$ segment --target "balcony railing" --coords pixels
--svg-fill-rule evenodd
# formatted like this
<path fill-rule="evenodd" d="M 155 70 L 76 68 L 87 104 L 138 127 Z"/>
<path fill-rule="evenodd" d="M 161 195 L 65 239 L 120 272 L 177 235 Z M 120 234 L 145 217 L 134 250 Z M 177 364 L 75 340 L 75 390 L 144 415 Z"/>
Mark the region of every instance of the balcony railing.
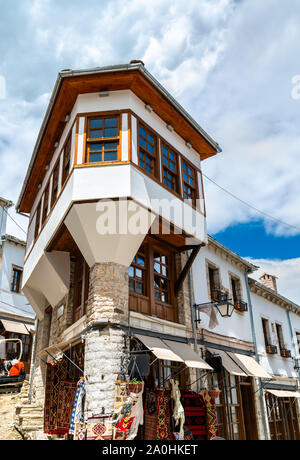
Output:
<path fill-rule="evenodd" d="M 239 300 L 235 300 L 237 301 L 234 301 L 235 310 L 236 310 L 240 312 L 244 312 L 248 311 L 248 304 L 246 302 Z"/>
<path fill-rule="evenodd" d="M 268 345 L 266 348 L 267 353 L 271 355 L 277 354 L 277 346 L 273 345 Z"/>
<path fill-rule="evenodd" d="M 284 358 L 291 358 L 291 350 L 287 350 L 289 349 L 282 348 L 280 351 L 281 356 Z"/>
<path fill-rule="evenodd" d="M 216 303 L 225 302 L 229 300 L 228 295 L 229 294 L 219 289 L 216 289 L 211 291 L 211 300 Z"/>

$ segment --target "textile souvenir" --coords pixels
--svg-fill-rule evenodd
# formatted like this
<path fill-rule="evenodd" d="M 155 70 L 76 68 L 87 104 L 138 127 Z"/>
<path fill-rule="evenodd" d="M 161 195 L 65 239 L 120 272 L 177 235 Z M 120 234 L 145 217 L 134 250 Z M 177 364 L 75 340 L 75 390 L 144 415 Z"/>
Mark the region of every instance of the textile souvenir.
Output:
<path fill-rule="evenodd" d="M 170 391 L 163 389 L 157 389 L 157 426 L 156 439 L 161 440 L 165 439 L 168 440 L 171 438 L 170 427 L 170 416 L 169 407 Z"/>
<path fill-rule="evenodd" d="M 120 419 L 121 412 L 123 407 L 125 403 L 126 398 L 128 398 L 128 386 L 127 382 L 121 381 L 116 381 L 115 386 L 114 407 L 113 417 L 113 421 L 114 425 L 116 425 Z"/>
<path fill-rule="evenodd" d="M 74 434 L 75 432 L 75 424 L 82 420 L 83 420 L 83 399 L 86 393 L 85 385 L 85 381 L 83 377 L 78 381 L 77 385 L 75 397 L 72 411 L 71 418 L 69 434 Z"/>
<path fill-rule="evenodd" d="M 77 386 L 76 382 L 70 381 L 61 381 L 59 385 L 59 394 L 57 408 L 57 416 L 56 421 L 55 434 L 68 434 L 70 427 L 71 415 Z"/>
<path fill-rule="evenodd" d="M 200 394 L 202 397 L 206 406 L 207 412 L 207 419 L 208 433 L 209 439 L 220 435 L 219 434 L 218 423 L 217 418 L 214 399 L 211 395 L 209 391 L 201 391 Z"/>
<path fill-rule="evenodd" d="M 144 409 L 144 440 L 156 440 L 157 417 L 156 398 L 156 394 L 155 390 L 151 389 L 146 389 L 146 395 Z"/>
<path fill-rule="evenodd" d="M 75 426 L 74 440 L 85 440 L 86 436 L 87 428 L 87 426 L 85 422 L 80 422 L 80 421 L 76 423 Z"/>
<path fill-rule="evenodd" d="M 128 440 L 133 440 L 137 436 L 139 425 L 143 425 L 144 421 L 143 402 L 143 396 L 144 384 L 143 384 L 141 389 L 142 390 L 137 393 L 135 393 L 131 392 L 130 395 L 132 399 L 133 407 L 132 406 L 131 416 L 133 419 L 133 421 L 130 427 L 129 432 L 126 438 Z"/>
<path fill-rule="evenodd" d="M 163 389 L 157 389 L 153 390 L 148 390 L 146 394 L 144 417 L 145 430 L 144 434 L 145 440 L 164 440 L 162 439 L 171 440 L 170 421 L 169 401 L 170 399 L 170 391 Z"/>
<path fill-rule="evenodd" d="M 171 388 L 171 396 L 174 402 L 173 415 L 173 417 L 175 421 L 175 425 L 180 425 L 179 434 L 180 432 L 181 439 L 183 439 L 184 433 L 183 427 L 185 422 L 185 414 L 184 409 L 181 402 L 181 395 L 179 387 L 179 382 L 175 382 L 174 379 L 170 379 Z"/>
<path fill-rule="evenodd" d="M 63 396 L 63 389 L 60 384 L 62 381 L 66 381 L 68 372 L 68 361 L 65 359 L 63 359 L 54 363 L 47 363 L 46 377 L 45 394 L 44 419 L 44 432 L 48 434 L 66 434 L 65 429 L 62 430 L 62 432 L 58 432 L 57 427 L 57 422 L 58 408 L 60 411 L 60 418 L 62 417 L 61 408 L 61 401 L 60 401 Z"/>
<path fill-rule="evenodd" d="M 208 440 L 208 433 L 206 423 L 206 407 L 203 399 L 200 395 L 193 393 L 185 393 L 182 397 L 183 406 L 185 411 L 185 425 L 189 430 L 192 434 L 195 440 Z"/>
<path fill-rule="evenodd" d="M 104 415 L 102 416 L 98 416 L 89 418 L 87 422 L 87 440 L 112 440 L 113 429 L 112 424 L 112 415 Z"/>

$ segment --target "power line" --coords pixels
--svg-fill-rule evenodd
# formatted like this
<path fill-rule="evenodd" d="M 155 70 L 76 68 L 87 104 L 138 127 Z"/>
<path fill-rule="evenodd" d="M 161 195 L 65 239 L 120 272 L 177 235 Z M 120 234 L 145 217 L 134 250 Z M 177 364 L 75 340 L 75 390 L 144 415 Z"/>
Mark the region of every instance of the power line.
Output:
<path fill-rule="evenodd" d="M 4 210 L 8 216 L 19 228 L 20 229 L 24 232 L 25 235 L 27 235 L 27 233 L 14 219 L 8 212 L 3 206 L 3 208 Z"/>
<path fill-rule="evenodd" d="M 223 187 L 218 184 L 217 183 L 202 172 L 203 176 L 211 182 L 216 186 L 229 195 L 242 203 L 252 209 L 266 217 L 277 222 L 281 224 L 297 230 L 298 231 L 300 231 L 300 227 L 290 224 L 260 210 L 254 206 L 243 200 L 238 197 L 231 192 L 227 190 Z"/>

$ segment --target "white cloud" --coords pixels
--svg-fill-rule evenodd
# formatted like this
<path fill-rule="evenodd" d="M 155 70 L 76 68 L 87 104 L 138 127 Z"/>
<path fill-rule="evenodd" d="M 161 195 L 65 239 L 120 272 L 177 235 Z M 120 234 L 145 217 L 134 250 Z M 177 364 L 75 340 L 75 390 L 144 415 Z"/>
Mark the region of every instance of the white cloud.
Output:
<path fill-rule="evenodd" d="M 129 61 L 133 58 L 142 58 L 148 68 L 172 93 L 192 115 L 222 146 L 224 152 L 203 163 L 203 169 L 208 175 L 240 197 L 266 212 L 300 227 L 300 183 L 299 178 L 300 126 L 300 102 L 292 98 L 292 76 L 299 75 L 300 50 L 299 1 L 223 0 L 176 0 L 171 3 L 167 0 L 100 0 L 91 0 L 83 4 L 80 0 L 25 0 L 13 4 L 0 0 L 0 73 L 6 80 L 6 100 L 0 100 L 0 150 L 1 170 L 0 195 L 16 200 L 21 186 L 46 106 L 46 101 L 60 69 L 90 67 Z M 207 183 L 206 190 L 209 232 L 215 233 L 237 222 L 247 222 L 258 217 L 255 213 Z M 266 230 L 271 233 L 288 235 L 296 232 L 286 227 L 266 222 Z"/>
<path fill-rule="evenodd" d="M 256 272 L 255 272 L 250 276 L 258 280 L 262 274 L 267 273 L 278 277 L 277 284 L 278 292 L 282 295 L 286 297 L 290 300 L 300 305 L 300 289 L 299 285 L 300 273 L 300 258 L 291 259 L 283 260 L 277 260 L 255 259 L 248 258 L 253 264 L 258 266 L 261 268 Z"/>

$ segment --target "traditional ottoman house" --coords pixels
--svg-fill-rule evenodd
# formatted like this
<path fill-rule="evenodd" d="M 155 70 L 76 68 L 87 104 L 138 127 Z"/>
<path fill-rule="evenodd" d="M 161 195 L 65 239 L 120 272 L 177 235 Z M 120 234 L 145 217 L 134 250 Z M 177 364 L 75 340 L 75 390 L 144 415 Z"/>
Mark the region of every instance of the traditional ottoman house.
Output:
<path fill-rule="evenodd" d="M 8 359 L 12 359 L 20 354 L 20 343 L 10 339 L 19 339 L 22 343 L 22 353 L 21 360 L 24 364 L 26 373 L 28 376 L 30 371 L 31 351 L 34 331 L 35 319 L 35 314 L 28 301 L 21 290 L 25 249 L 26 243 L 15 237 L 6 233 L 7 211 L 14 204 L 10 201 L 0 197 L 0 228 L 1 232 L 0 241 L 0 363 Z M 0 377 L 3 372 L 0 371 Z"/>
<path fill-rule="evenodd" d="M 153 77 L 140 61 L 132 64 L 77 71 L 69 70 L 60 72 L 37 140 L 17 206 L 18 211 L 29 215 L 29 227 L 23 277 L 23 291 L 30 301 L 38 317 L 36 352 L 32 391 L 36 403 L 45 404 L 45 431 L 51 434 L 67 434 L 70 423 L 70 409 L 76 383 L 83 376 L 86 391 L 84 417 L 94 429 L 86 435 L 92 440 L 102 416 L 101 437 L 111 422 L 111 415 L 116 409 L 116 380 L 130 374 L 140 381 L 144 375 L 145 399 L 149 402 L 149 388 L 154 389 L 156 401 L 161 401 L 160 421 L 153 415 L 159 406 L 152 407 L 145 415 L 144 439 L 169 439 L 171 429 L 166 400 L 170 398 L 165 391 L 170 379 L 180 377 L 181 392 L 194 388 L 192 379 L 200 372 L 213 370 L 200 356 L 194 334 L 193 301 L 187 274 L 201 247 L 207 243 L 205 211 L 201 170 L 201 162 L 218 153 L 220 148 Z M 50 404 L 52 413 L 58 397 L 53 391 L 53 378 L 63 394 L 64 419 L 49 420 Z M 185 405 L 192 414 L 195 397 L 188 392 Z M 197 439 L 208 438 L 202 428 L 193 427 Z M 243 351 L 251 352 L 251 339 L 246 335 Z M 129 419 L 121 421 L 120 430 L 130 438 L 125 425 Z"/>
<path fill-rule="evenodd" d="M 216 403 L 216 408 L 220 435 L 229 440 L 248 440 L 265 439 L 265 422 L 261 383 L 272 379 L 271 375 L 259 364 L 254 336 L 253 321 L 248 285 L 248 275 L 258 268 L 224 246 L 209 236 L 207 246 L 201 250 L 192 267 L 192 275 L 194 290 L 195 318 L 197 323 L 197 342 L 205 347 L 207 361 L 214 369 L 202 383 L 204 387 L 217 392 Z"/>
<path fill-rule="evenodd" d="M 250 278 L 249 283 L 251 294 L 251 299 L 254 316 L 256 340 L 260 364 L 272 377 L 272 381 L 264 385 L 265 404 L 268 421 L 268 438 L 274 440 L 300 440 L 299 425 L 299 353 L 300 307 L 278 293 L 277 288 L 276 277 L 264 273 L 259 282 Z"/>

